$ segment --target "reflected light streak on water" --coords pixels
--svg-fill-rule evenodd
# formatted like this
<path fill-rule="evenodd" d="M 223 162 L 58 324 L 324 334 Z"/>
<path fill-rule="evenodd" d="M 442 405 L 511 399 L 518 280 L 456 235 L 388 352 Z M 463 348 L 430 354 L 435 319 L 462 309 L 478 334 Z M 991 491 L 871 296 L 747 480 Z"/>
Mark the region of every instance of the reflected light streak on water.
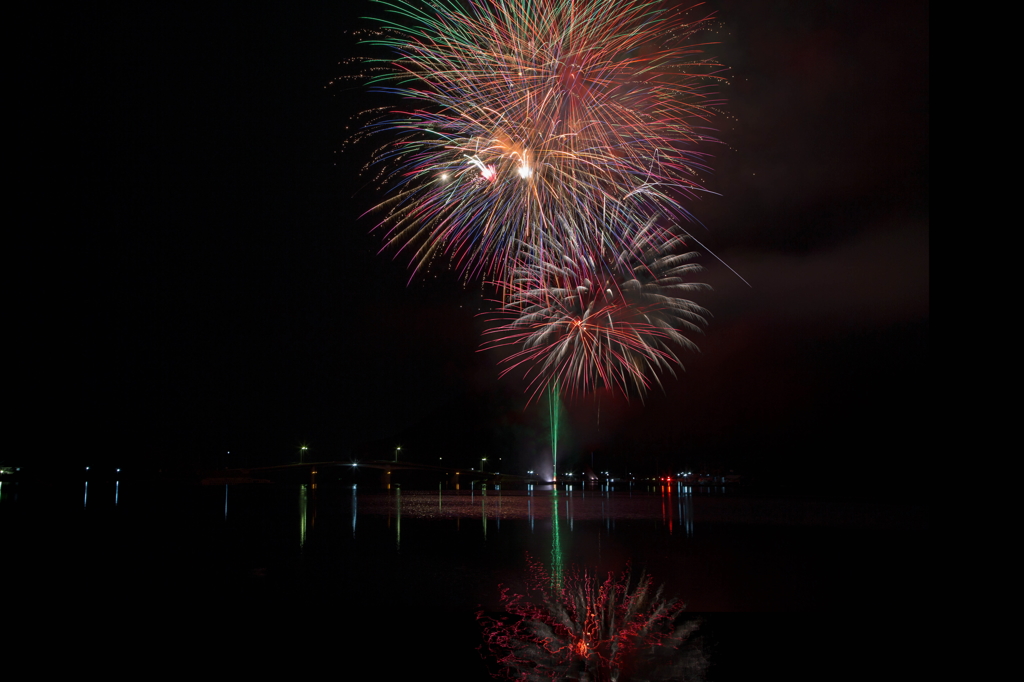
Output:
<path fill-rule="evenodd" d="M 300 548 L 304 546 L 306 541 L 307 525 L 307 485 L 304 484 L 300 486 L 299 504 L 300 514 Z"/>
<path fill-rule="evenodd" d="M 352 536 L 354 540 L 356 536 L 357 510 L 357 484 L 353 484 L 352 489 L 351 512 L 352 510 Z"/>
<path fill-rule="evenodd" d="M 115 506 L 117 506 L 119 498 L 119 481 L 115 481 Z"/>
<path fill-rule="evenodd" d="M 224 519 L 227 520 L 228 510 L 228 484 L 225 484 L 224 508 Z"/>
<path fill-rule="evenodd" d="M 85 481 L 85 487 L 83 503 L 83 507 L 87 507 L 88 489 L 88 481 Z"/>
<path fill-rule="evenodd" d="M 485 505 L 486 501 L 486 483 L 482 484 L 481 508 L 481 512 L 483 528 L 483 534 L 485 541 L 487 537 L 487 524 L 486 509 Z"/>
<path fill-rule="evenodd" d="M 536 532 L 536 521 L 548 522 L 556 512 L 561 531 L 574 533 L 577 519 L 582 523 L 597 522 L 607 530 L 615 530 L 620 520 L 643 518 L 656 520 L 667 536 L 677 528 L 692 526 L 691 513 L 698 493 L 696 489 L 668 484 L 650 487 L 653 494 L 608 493 L 584 497 L 573 488 L 559 486 L 558 491 L 498 491 L 491 483 L 481 488 L 479 495 L 466 495 L 445 489 L 443 484 L 440 492 L 408 490 L 401 490 L 400 513 L 407 525 L 410 518 L 415 520 L 476 518 L 482 531 L 486 517 L 488 539 L 493 539 L 494 532 L 505 532 L 508 520 L 521 519 Z M 346 498 L 346 505 L 356 501 L 359 507 L 350 513 L 382 517 L 390 535 L 395 531 L 398 489 L 393 483 L 391 491 L 358 495 L 352 502 Z M 318 513 L 317 499 L 318 491 L 308 492 L 307 536 L 311 533 Z M 533 505 L 535 498 L 551 496 L 550 506 L 538 500 L 539 508 Z M 231 512 L 235 517 L 239 513 L 237 504 Z"/>
<path fill-rule="evenodd" d="M 682 504 L 681 483 L 677 482 L 677 502 L 678 520 L 679 524 L 685 528 L 684 521 L 683 522 Z"/>
<path fill-rule="evenodd" d="M 660 489 L 661 513 L 663 526 L 671 522 L 666 520 L 667 513 L 666 511 L 665 490 L 665 486 L 661 484 Z M 671 535 L 671 529 L 670 532 Z"/>
<path fill-rule="evenodd" d="M 674 530 L 674 521 L 670 506 L 671 502 L 671 485 L 667 485 L 663 487 L 667 500 L 667 508 L 666 510 L 667 514 L 669 535 L 673 534 Z"/>
<path fill-rule="evenodd" d="M 677 507 L 679 523 L 684 529 L 686 537 L 693 537 L 694 532 L 693 525 L 693 505 L 692 488 L 689 486 L 682 486 L 681 482 L 677 482 Z"/>
<path fill-rule="evenodd" d="M 574 520 L 572 512 L 573 492 L 573 486 L 567 486 L 568 492 L 565 502 L 566 518 L 569 523 L 569 529 L 571 533 L 574 530 L 573 521 Z"/>
<path fill-rule="evenodd" d="M 684 519 L 683 524 L 685 529 L 686 537 L 693 537 L 694 531 L 693 519 L 694 517 L 692 488 L 688 486 L 682 488 L 683 508 Z"/>
<path fill-rule="evenodd" d="M 551 577 L 553 590 L 560 590 L 562 585 L 562 576 L 564 560 L 561 543 L 561 537 L 559 525 L 558 502 L 558 494 L 556 488 L 552 493 L 552 539 L 551 562 Z"/>

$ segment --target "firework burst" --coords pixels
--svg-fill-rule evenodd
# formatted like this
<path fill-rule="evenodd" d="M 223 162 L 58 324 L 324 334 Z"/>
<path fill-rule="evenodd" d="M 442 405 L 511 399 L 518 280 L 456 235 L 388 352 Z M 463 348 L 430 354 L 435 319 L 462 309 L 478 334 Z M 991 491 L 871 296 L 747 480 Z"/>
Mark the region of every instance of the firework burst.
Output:
<path fill-rule="evenodd" d="M 674 599 L 665 599 L 647 575 L 632 585 L 628 571 L 616 576 L 610 573 L 603 582 L 586 572 L 571 571 L 561 586 L 549 590 L 550 580 L 540 564 L 532 564 L 529 595 L 520 595 L 503 588 L 502 602 L 508 616 L 496 619 L 477 614 L 484 627 L 486 647 L 496 657 L 506 678 L 535 681 L 574 679 L 595 681 L 667 679 L 684 680 L 702 680 L 708 664 L 699 647 L 689 641 L 699 622 L 691 621 L 676 625 L 684 604 Z"/>
<path fill-rule="evenodd" d="M 695 252 L 679 252 L 686 243 L 676 239 L 659 246 L 646 241 L 632 244 L 632 251 L 615 256 L 577 261 L 564 254 L 543 259 L 529 258 L 515 271 L 496 319 L 501 323 L 486 333 L 494 338 L 483 345 L 487 348 L 510 346 L 520 349 L 503 361 L 509 365 L 502 374 L 525 367 L 533 399 L 549 386 L 558 385 L 569 395 L 589 392 L 598 388 L 610 388 L 643 396 L 657 379 L 659 371 L 673 372 L 681 363 L 674 349 L 680 347 L 696 351 L 696 346 L 682 332 L 700 333 L 709 311 L 682 296 L 711 288 L 707 285 L 686 281 L 700 270 Z"/>
<path fill-rule="evenodd" d="M 720 79 L 718 65 L 702 58 L 694 36 L 705 20 L 689 20 L 681 10 L 648 0 L 469 0 L 465 3 L 430 1 L 416 5 L 399 0 L 388 4 L 390 16 L 380 37 L 371 41 L 398 56 L 376 64 L 385 71 L 372 77 L 374 87 L 401 96 L 408 105 L 372 123 L 366 130 L 392 134 L 396 140 L 379 151 L 373 160 L 390 169 L 384 180 L 389 197 L 381 206 L 387 244 L 405 251 L 416 271 L 427 266 L 437 254 L 448 254 L 465 277 L 485 276 L 510 281 L 513 265 L 553 250 L 576 261 L 631 250 L 644 225 L 660 219 L 691 219 L 683 203 L 702 190 L 698 174 L 705 169 L 705 153 L 697 148 L 712 139 L 707 124 L 716 96 L 707 89 Z"/>

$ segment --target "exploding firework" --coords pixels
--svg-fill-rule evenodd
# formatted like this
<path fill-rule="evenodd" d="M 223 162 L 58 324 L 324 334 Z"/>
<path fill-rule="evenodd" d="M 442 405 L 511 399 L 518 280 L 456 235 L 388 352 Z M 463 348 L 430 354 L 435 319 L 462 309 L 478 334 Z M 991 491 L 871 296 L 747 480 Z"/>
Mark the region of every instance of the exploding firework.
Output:
<path fill-rule="evenodd" d="M 659 246 L 646 241 L 634 244 L 634 250 L 617 256 L 579 261 L 562 254 L 557 259 L 549 252 L 546 259 L 529 258 L 515 271 L 496 319 L 505 322 L 486 332 L 495 338 L 485 343 L 485 348 L 512 346 L 520 349 L 503 361 L 509 365 L 501 375 L 525 367 L 532 399 L 549 386 L 557 385 L 570 396 L 605 387 L 643 396 L 663 370 L 674 375 L 674 366 L 683 367 L 673 348 L 697 349 L 682 332 L 700 333 L 709 311 L 682 296 L 692 292 L 711 289 L 708 285 L 686 281 L 691 275 L 700 271 L 695 252 L 676 252 L 686 244 L 678 239 Z"/>
<path fill-rule="evenodd" d="M 674 599 L 664 599 L 661 588 L 654 589 L 651 578 L 644 576 L 633 586 L 627 571 L 617 577 L 610 573 L 602 583 L 586 572 L 571 571 L 562 584 L 549 589 L 550 581 L 540 564 L 532 564 L 530 597 L 502 589 L 502 603 L 508 615 L 498 620 L 477 614 L 483 625 L 486 647 L 496 658 L 506 678 L 533 681 L 570 679 L 591 680 L 648 680 L 653 679 L 702 680 L 708 664 L 699 647 L 691 638 L 699 623 L 691 621 L 676 625 L 684 604 Z"/>
<path fill-rule="evenodd" d="M 416 271 L 429 265 L 437 254 L 447 254 L 466 278 L 482 274 L 506 282 L 511 276 L 510 264 L 522 262 L 525 252 L 542 257 L 552 250 L 580 262 L 602 252 L 629 252 L 645 224 L 691 218 L 684 203 L 700 192 L 706 154 L 697 147 L 713 139 L 707 125 L 716 96 L 708 89 L 721 79 L 719 65 L 702 57 L 695 35 L 707 19 L 689 20 L 681 9 L 648 0 L 468 0 L 463 4 L 426 0 L 422 5 L 396 0 L 378 38 L 366 42 L 387 48 L 395 57 L 376 63 L 375 88 L 401 96 L 408 105 L 370 124 L 368 132 L 387 132 L 396 138 L 373 158 L 390 170 L 383 177 L 389 197 L 381 206 L 387 243 L 407 253 Z"/>

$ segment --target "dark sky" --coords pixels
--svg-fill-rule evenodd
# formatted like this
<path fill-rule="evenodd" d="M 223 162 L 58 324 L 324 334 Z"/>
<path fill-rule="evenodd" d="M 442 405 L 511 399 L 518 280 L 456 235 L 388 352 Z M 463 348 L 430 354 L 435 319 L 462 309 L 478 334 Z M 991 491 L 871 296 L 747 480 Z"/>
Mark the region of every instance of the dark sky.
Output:
<path fill-rule="evenodd" d="M 407 285 L 408 269 L 380 251 L 373 216 L 359 217 L 381 198 L 358 173 L 371 148 L 342 149 L 351 115 L 376 102 L 359 87 L 329 83 L 352 69 L 338 63 L 361 53 L 348 31 L 368 24 L 357 17 L 377 11 L 370 3 L 212 3 L 183 8 L 172 2 L 77 7 L 53 23 L 45 39 L 55 47 L 50 82 L 36 83 L 54 125 L 40 212 L 55 218 L 32 225 L 30 295 L 18 300 L 26 324 L 30 380 L 23 391 L 33 437 L 62 445 L 67 456 L 138 462 L 232 464 L 287 460 L 304 441 L 323 459 L 380 454 L 400 443 L 410 457 L 503 455 L 529 462 L 546 425 L 515 380 L 499 380 L 494 356 L 479 352 L 479 292 L 444 276 Z M 640 403 L 604 397 L 571 405 L 566 450 L 598 457 L 598 468 L 692 462 L 762 471 L 813 467 L 832 477 L 865 470 L 911 474 L 926 455 L 929 288 L 928 169 L 928 3 L 723 0 L 708 4 L 722 22 L 712 53 L 733 70 L 713 164 L 709 195 L 691 209 L 704 224 L 694 234 L 752 285 L 746 285 L 710 256 L 702 260 L 715 291 L 699 300 L 715 314 L 696 354 L 683 354 L 686 372 Z"/>

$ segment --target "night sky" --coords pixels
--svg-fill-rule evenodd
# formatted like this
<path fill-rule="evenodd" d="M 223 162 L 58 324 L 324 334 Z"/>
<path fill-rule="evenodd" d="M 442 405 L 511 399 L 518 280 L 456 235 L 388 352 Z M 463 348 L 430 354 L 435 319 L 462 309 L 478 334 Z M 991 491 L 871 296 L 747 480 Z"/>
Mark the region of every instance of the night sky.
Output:
<path fill-rule="evenodd" d="M 183 8 L 159 2 L 76 7 L 41 30 L 52 50 L 51 77 L 37 84 L 39 108 L 59 121 L 48 134 L 35 216 L 21 282 L 28 292 L 13 303 L 25 325 L 24 406 L 14 415 L 29 426 L 27 461 L 103 461 L 145 466 L 236 466 L 289 461 L 304 442 L 317 459 L 386 456 L 399 444 L 410 459 L 502 457 L 511 470 L 532 468 L 546 432 L 542 408 L 527 407 L 522 381 L 498 378 L 497 356 L 479 351 L 481 292 L 444 274 L 410 283 L 406 264 L 383 252 L 370 209 L 382 197 L 359 171 L 373 147 L 343 147 L 355 114 L 381 99 L 337 78 L 353 71 L 343 62 L 363 52 L 348 31 L 372 24 L 358 17 L 381 12 L 369 2 L 214 3 Z M 687 370 L 639 402 L 604 396 L 571 404 L 565 457 L 594 458 L 595 468 L 654 470 L 685 465 L 736 469 L 763 477 L 790 475 L 834 482 L 914 481 L 929 454 L 928 326 L 929 310 L 928 148 L 928 6 L 923 2 L 723 1 L 704 6 L 717 11 L 721 44 L 708 51 L 733 70 L 713 164 L 709 195 L 690 207 L 703 224 L 693 234 L 750 283 L 750 287 L 708 254 L 701 261 L 714 291 L 696 299 L 715 314 L 695 353 L 681 354 Z"/>

